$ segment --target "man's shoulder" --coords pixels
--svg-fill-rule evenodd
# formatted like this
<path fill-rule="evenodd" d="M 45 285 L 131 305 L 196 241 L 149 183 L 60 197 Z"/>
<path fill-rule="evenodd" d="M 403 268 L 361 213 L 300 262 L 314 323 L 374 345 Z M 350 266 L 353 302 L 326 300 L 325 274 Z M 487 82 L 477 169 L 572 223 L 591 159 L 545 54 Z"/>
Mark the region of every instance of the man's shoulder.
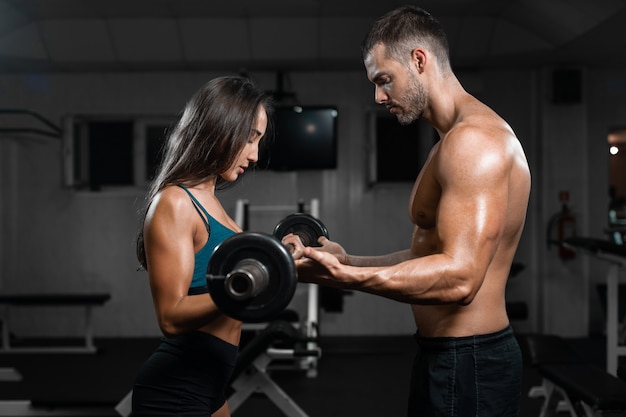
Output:
<path fill-rule="evenodd" d="M 484 105 L 465 112 L 452 127 L 446 136 L 447 142 L 470 141 L 475 145 L 479 145 L 488 146 L 489 144 L 499 146 L 503 145 L 508 140 L 516 139 L 514 132 L 508 123 L 501 117 L 487 106 Z"/>

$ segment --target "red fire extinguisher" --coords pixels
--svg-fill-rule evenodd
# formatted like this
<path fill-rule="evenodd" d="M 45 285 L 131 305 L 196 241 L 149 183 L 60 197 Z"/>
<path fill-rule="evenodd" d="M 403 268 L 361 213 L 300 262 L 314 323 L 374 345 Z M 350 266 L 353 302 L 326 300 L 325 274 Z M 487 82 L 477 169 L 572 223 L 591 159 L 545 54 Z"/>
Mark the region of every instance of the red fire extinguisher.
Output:
<path fill-rule="evenodd" d="M 568 205 L 569 201 L 569 191 L 559 191 L 559 200 L 561 204 L 561 211 L 553 215 L 548 223 L 549 243 L 554 243 L 558 245 L 558 257 L 564 260 L 572 259 L 576 257 L 576 252 L 563 245 L 563 242 L 568 238 L 576 236 L 576 219 Z"/>

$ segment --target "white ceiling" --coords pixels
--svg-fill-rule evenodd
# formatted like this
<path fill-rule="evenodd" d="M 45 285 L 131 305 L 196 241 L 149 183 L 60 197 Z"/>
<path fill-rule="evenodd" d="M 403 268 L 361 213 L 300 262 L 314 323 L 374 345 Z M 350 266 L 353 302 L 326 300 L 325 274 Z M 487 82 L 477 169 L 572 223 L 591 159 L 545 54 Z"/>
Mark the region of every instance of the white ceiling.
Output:
<path fill-rule="evenodd" d="M 47 71 L 117 71 L 185 69 L 190 70 L 250 70 L 361 69 L 359 44 L 375 17 L 405 2 L 393 0 L 58 0 L 0 0 L 0 72 Z M 626 0 L 424 0 L 419 4 L 440 19 L 449 34 L 453 64 L 456 68 L 537 67 L 548 65 L 626 67 Z"/>

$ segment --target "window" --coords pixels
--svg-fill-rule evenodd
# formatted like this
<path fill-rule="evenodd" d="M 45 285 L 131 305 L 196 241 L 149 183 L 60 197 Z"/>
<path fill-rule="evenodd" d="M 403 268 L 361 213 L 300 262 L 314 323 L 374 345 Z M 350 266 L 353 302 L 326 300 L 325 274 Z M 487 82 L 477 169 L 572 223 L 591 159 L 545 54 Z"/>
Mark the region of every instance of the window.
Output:
<path fill-rule="evenodd" d="M 73 188 L 93 191 L 97 191 L 144 186 L 153 178 L 162 156 L 161 152 L 167 131 L 174 121 L 174 117 L 120 117 L 98 116 L 68 116 L 64 122 L 64 146 L 65 184 Z"/>
<path fill-rule="evenodd" d="M 145 136 L 145 140 L 146 152 L 144 161 L 145 161 L 145 177 L 149 182 L 155 177 L 157 169 L 163 157 L 163 147 L 167 132 L 168 126 L 162 125 L 147 125 L 144 130 Z"/>
<path fill-rule="evenodd" d="M 431 148 L 437 139 L 436 131 L 425 122 L 418 120 L 409 125 L 401 125 L 395 116 L 385 111 L 373 111 L 368 114 L 369 133 L 368 160 L 368 177 L 370 185 L 377 183 L 393 183 L 414 182 L 428 155 Z"/>

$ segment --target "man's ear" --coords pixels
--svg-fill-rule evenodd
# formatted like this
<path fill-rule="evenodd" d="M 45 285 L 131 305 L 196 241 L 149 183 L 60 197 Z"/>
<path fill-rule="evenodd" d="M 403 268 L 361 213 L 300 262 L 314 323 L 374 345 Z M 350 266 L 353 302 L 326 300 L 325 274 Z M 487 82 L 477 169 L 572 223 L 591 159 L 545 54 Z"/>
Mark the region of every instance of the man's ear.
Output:
<path fill-rule="evenodd" d="M 421 48 L 414 48 L 411 52 L 411 62 L 415 67 L 419 74 L 424 71 L 425 65 L 427 61 L 428 56 L 425 50 Z"/>

